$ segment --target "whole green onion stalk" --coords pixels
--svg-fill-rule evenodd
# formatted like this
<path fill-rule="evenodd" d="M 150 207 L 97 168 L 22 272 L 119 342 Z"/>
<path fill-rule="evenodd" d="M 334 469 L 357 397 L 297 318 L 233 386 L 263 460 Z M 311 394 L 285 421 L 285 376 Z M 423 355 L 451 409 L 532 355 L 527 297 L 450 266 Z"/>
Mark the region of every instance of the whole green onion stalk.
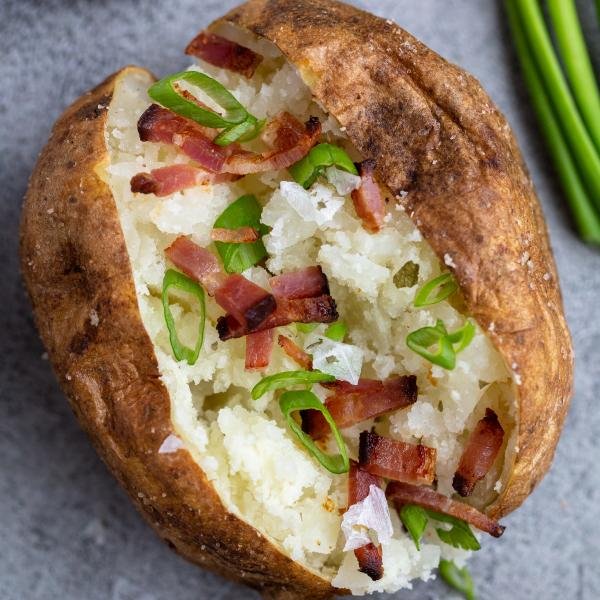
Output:
<path fill-rule="evenodd" d="M 525 81 L 529 90 L 535 112 L 539 120 L 560 179 L 564 189 L 578 230 L 583 240 L 592 243 L 600 244 L 600 218 L 594 207 L 577 166 L 578 155 L 571 150 L 561 127 L 560 112 L 552 104 L 541 77 L 541 70 L 533 59 L 525 25 L 517 6 L 522 0 L 507 0 L 506 7 L 513 38 Z"/>

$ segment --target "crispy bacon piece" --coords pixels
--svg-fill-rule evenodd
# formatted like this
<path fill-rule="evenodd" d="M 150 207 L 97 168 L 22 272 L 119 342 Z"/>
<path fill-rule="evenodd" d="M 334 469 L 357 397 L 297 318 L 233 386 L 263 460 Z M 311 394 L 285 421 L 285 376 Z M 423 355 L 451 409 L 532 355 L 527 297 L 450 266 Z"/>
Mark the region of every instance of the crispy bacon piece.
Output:
<path fill-rule="evenodd" d="M 185 53 L 199 58 L 212 65 L 238 73 L 248 78 L 252 77 L 256 69 L 262 60 L 262 56 L 249 49 L 234 42 L 217 35 L 203 31 L 194 38 L 185 49 Z"/>
<path fill-rule="evenodd" d="M 372 543 L 370 543 L 354 550 L 359 566 L 359 571 L 366 574 L 374 581 L 376 581 L 382 578 L 384 573 L 382 555 L 382 546 L 377 547 Z"/>
<path fill-rule="evenodd" d="M 380 189 L 374 177 L 375 161 L 371 160 L 365 160 L 357 166 L 361 177 L 361 184 L 359 188 L 353 191 L 351 195 L 357 215 L 361 218 L 364 227 L 369 231 L 374 233 L 380 230 L 383 224 L 383 220 L 385 215 L 385 202 Z"/>
<path fill-rule="evenodd" d="M 217 322 L 217 330 L 222 341 L 246 335 L 253 332 L 277 327 L 296 322 L 311 323 L 316 322 L 329 323 L 339 319 L 334 298 L 328 295 L 323 295 L 313 298 L 307 298 L 290 300 L 283 298 L 278 298 L 276 302 L 276 309 L 259 325 L 254 328 L 246 326 L 231 314 L 219 318 Z"/>
<path fill-rule="evenodd" d="M 291 299 L 314 297 L 322 295 L 326 295 L 330 293 L 327 277 L 322 271 L 321 266 L 311 266 L 306 268 L 294 271 L 284 273 L 278 276 L 272 277 L 269 281 L 270 286 L 275 296 Z"/>
<path fill-rule="evenodd" d="M 386 496 L 398 506 L 409 504 L 414 504 L 430 510 L 446 514 L 467 522 L 482 531 L 486 532 L 495 537 L 500 537 L 506 528 L 473 507 L 462 502 L 453 500 L 427 487 L 412 485 L 407 483 L 394 481 L 389 483 L 386 490 Z"/>
<path fill-rule="evenodd" d="M 274 149 L 263 153 L 253 153 L 241 150 L 233 153 L 226 159 L 223 170 L 229 173 L 242 175 L 287 168 L 304 157 L 317 141 L 321 131 L 321 125 L 317 117 L 311 117 L 302 130 L 300 123 L 291 115 L 284 113 L 285 117 L 281 116 L 276 118 L 270 125 L 270 129 L 275 128 L 276 133 L 268 134 L 272 137 Z"/>
<path fill-rule="evenodd" d="M 276 308 L 276 304 L 274 296 L 239 274 L 233 274 L 228 276 L 224 282 L 215 290 L 215 301 L 237 321 L 250 331 L 255 331 Z"/>
<path fill-rule="evenodd" d="M 260 236 L 259 232 L 254 227 L 240 227 L 236 229 L 214 228 L 211 232 L 211 240 L 216 241 L 230 243 L 252 243 L 258 240 Z"/>
<path fill-rule="evenodd" d="M 325 405 L 339 428 L 346 428 L 366 420 L 413 404 L 417 399 L 417 390 L 416 377 L 412 375 L 396 377 L 382 381 L 378 380 L 360 379 L 357 385 L 353 385 L 347 382 L 338 381 L 324 385 L 334 393 L 326 399 Z M 321 439 L 329 433 L 330 429 L 321 412 L 312 410 L 302 411 L 302 429 L 314 439 Z"/>
<path fill-rule="evenodd" d="M 495 412 L 487 407 L 485 416 L 478 422 L 470 437 L 461 457 L 458 468 L 453 478 L 453 487 L 463 498 L 472 494 L 475 484 L 486 475 L 492 466 L 502 445 L 504 437 L 504 431 Z"/>
<path fill-rule="evenodd" d="M 361 501 L 368 496 L 371 484 L 383 488 L 383 481 L 381 478 L 371 474 L 361 468 L 356 461 L 351 460 L 348 482 L 348 507 Z M 359 564 L 359 571 L 365 573 L 375 581 L 381 579 L 383 572 L 382 552 L 381 547 L 376 547 L 374 544 L 370 543 L 362 547 L 354 550 L 355 555 Z"/>
<path fill-rule="evenodd" d="M 298 346 L 295 342 L 288 337 L 283 335 L 278 335 L 278 342 L 279 345 L 289 357 L 293 359 L 299 366 L 306 370 L 312 370 L 312 357 Z"/>
<path fill-rule="evenodd" d="M 250 334 L 246 337 L 246 344 L 245 367 L 246 370 L 262 369 L 267 367 L 269 363 L 273 346 L 274 338 L 274 330 L 270 329 Z"/>
<path fill-rule="evenodd" d="M 359 463 L 362 468 L 373 474 L 399 481 L 421 484 L 432 484 L 435 475 L 436 449 L 421 445 L 414 445 L 380 436 L 374 432 L 364 431 L 360 434 L 359 455 Z"/>
<path fill-rule="evenodd" d="M 189 164 L 174 164 L 145 172 L 139 173 L 132 177 L 130 184 L 132 193 L 153 194 L 159 197 L 163 197 L 188 188 L 211 183 L 221 183 L 235 180 L 238 176 L 213 173 Z"/>
<path fill-rule="evenodd" d="M 182 236 L 176 239 L 165 251 L 166 255 L 173 264 L 187 275 L 200 283 L 206 290 L 208 294 L 214 295 L 216 290 L 222 285 L 228 276 L 223 272 L 217 259 L 212 253 L 196 244 L 187 238 Z"/>
<path fill-rule="evenodd" d="M 151 104 L 141 116 L 137 124 L 139 136 L 142 141 L 160 142 L 177 146 L 188 156 L 210 171 L 218 173 L 223 171 L 223 167 L 228 156 L 239 148 L 233 144 L 223 147 L 214 144 L 212 140 L 217 130 L 202 126 L 190 119 L 181 116 L 156 104 Z"/>

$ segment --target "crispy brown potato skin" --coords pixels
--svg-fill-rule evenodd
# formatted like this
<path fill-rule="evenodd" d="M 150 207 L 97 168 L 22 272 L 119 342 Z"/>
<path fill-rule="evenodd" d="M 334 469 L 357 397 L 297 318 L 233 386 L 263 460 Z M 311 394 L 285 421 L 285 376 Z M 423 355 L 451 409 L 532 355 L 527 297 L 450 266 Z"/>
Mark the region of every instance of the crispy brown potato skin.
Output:
<path fill-rule="evenodd" d="M 555 268 L 538 202 L 513 137 L 502 116 L 472 77 L 440 58 L 399 27 L 348 6 L 323 0 L 254 0 L 226 15 L 225 20 L 273 41 L 299 67 L 318 100 L 346 127 L 349 137 L 364 156 L 378 159 L 378 175 L 394 195 L 409 194 L 400 200 L 442 260 L 449 254 L 470 311 L 521 377 L 519 392 L 519 449 L 508 488 L 488 512 L 497 518 L 518 506 L 548 469 L 568 404 L 572 381 L 572 348 L 563 315 Z M 117 73 L 74 103 L 59 119 L 33 173 L 24 207 L 21 234 L 22 270 L 39 329 L 57 375 L 78 418 L 105 461 L 150 524 L 169 545 L 191 561 L 261 590 L 266 597 L 282 600 L 330 598 L 334 592 L 328 583 L 282 555 L 267 539 L 225 509 L 213 488 L 187 451 L 158 455 L 160 444 L 171 431 L 169 396 L 160 379 L 153 347 L 141 321 L 126 247 L 112 193 L 96 174 L 95 167 L 107 159 L 103 131 Z M 530 254 L 531 268 L 521 264 L 524 253 Z M 100 317 L 95 327 L 92 310 Z"/>

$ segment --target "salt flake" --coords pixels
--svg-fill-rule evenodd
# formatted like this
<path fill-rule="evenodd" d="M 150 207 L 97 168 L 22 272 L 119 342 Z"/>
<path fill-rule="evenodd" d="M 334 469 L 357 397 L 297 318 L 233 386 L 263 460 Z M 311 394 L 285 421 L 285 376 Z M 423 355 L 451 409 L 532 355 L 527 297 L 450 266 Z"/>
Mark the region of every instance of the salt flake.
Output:
<path fill-rule="evenodd" d="M 166 454 L 173 453 L 182 448 L 183 448 L 183 443 L 181 439 L 173 434 L 169 434 L 163 441 L 158 451 L 159 454 Z"/>

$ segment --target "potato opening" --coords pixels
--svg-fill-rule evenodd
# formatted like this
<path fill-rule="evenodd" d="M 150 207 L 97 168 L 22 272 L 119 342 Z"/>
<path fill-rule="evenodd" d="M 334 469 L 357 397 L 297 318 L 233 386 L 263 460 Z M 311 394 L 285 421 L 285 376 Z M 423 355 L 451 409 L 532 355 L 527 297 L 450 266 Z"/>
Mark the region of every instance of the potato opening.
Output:
<path fill-rule="evenodd" d="M 341 318 L 348 326 L 348 341 L 364 350 L 362 377 L 384 379 L 392 375 L 416 374 L 419 392 L 415 405 L 341 431 L 352 457 L 357 458 L 359 432 L 368 429 L 410 443 L 420 442 L 437 450 L 437 491 L 452 496 L 452 480 L 466 439 L 488 406 L 496 410 L 506 434 L 500 458 L 467 501 L 481 508 L 493 501 L 506 481 L 505 455 L 515 431 L 512 375 L 486 335 L 478 327 L 472 343 L 459 355 L 453 371 L 434 366 L 406 347 L 406 334 L 442 319 L 450 330 L 465 324 L 464 308 L 458 297 L 424 308 L 413 307 L 415 293 L 423 283 L 446 270 L 393 197 L 388 198 L 384 228 L 374 235 L 363 228 L 348 194 L 322 178 L 306 193 L 282 184 L 292 180 L 287 170 L 245 176 L 237 182 L 202 185 L 161 198 L 130 192 L 130 179 L 138 173 L 188 160 L 175 149 L 161 144 L 140 141 L 136 127 L 138 118 L 151 102 L 146 92 L 152 81 L 142 71 L 130 70 L 118 80 L 109 111 L 106 139 L 110 160 L 104 171 L 116 200 L 134 274 L 139 307 L 145 327 L 154 344 L 162 378 L 170 394 L 173 427 L 218 492 L 225 506 L 273 541 L 285 554 L 339 586 L 357 593 L 399 590 L 415 578 L 429 578 L 441 556 L 462 562 L 468 553 L 441 542 L 430 524 L 418 552 L 392 508 L 393 540 L 384 548 L 384 578 L 375 582 L 359 571 L 353 552 L 342 552 L 341 515 L 347 504 L 347 475 L 333 475 L 313 459 L 290 432 L 279 409 L 276 393 L 270 392 L 258 400 L 251 400 L 250 390 L 265 375 L 299 368 L 277 345 L 265 373 L 244 370 L 245 345 L 242 338 L 221 342 L 214 327 L 221 310 L 208 296 L 204 344 L 196 365 L 176 361 L 170 346 L 161 303 L 162 280 L 168 265 L 164 251 L 179 235 L 189 236 L 200 246 L 213 248 L 210 235 L 215 220 L 229 204 L 244 194 L 254 194 L 263 207 L 262 221 L 272 229 L 263 239 L 269 255 L 265 267 L 251 267 L 243 275 L 265 288 L 270 274 L 318 264 L 327 275 Z M 252 80 L 202 63 L 191 66 L 219 80 L 257 118 L 271 118 L 285 109 L 303 122 L 317 115 L 323 126 L 323 140 L 344 147 L 355 160 L 360 158 L 333 117 L 316 104 L 299 74 L 270 43 L 229 34 L 266 57 Z M 198 317 L 182 303 L 173 305 L 182 339 L 193 341 Z M 324 324 L 305 334 L 292 325 L 279 330 L 305 349 L 323 334 Z M 317 393 L 324 397 L 325 391 L 316 386 Z"/>

